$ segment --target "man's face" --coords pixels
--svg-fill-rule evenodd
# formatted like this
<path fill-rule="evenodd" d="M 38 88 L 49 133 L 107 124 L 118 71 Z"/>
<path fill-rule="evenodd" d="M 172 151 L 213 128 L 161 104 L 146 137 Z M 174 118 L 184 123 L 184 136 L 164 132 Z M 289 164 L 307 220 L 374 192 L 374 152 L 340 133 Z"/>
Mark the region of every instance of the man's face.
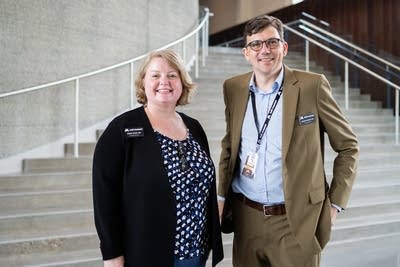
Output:
<path fill-rule="evenodd" d="M 250 36 L 247 36 L 246 45 L 250 44 L 252 42 L 257 40 L 261 41 L 274 40 L 270 38 L 275 38 L 279 39 L 278 44 L 275 48 L 267 47 L 266 43 L 262 43 L 260 51 L 254 51 L 250 46 L 246 46 L 242 51 L 246 59 L 252 66 L 256 76 L 264 76 L 265 79 L 269 79 L 271 78 L 275 79 L 281 69 L 283 63 L 283 59 L 287 53 L 288 47 L 287 43 L 280 39 L 278 31 L 272 26 L 268 26 L 268 27 L 257 33 Z M 272 44 L 275 42 L 268 42 Z"/>

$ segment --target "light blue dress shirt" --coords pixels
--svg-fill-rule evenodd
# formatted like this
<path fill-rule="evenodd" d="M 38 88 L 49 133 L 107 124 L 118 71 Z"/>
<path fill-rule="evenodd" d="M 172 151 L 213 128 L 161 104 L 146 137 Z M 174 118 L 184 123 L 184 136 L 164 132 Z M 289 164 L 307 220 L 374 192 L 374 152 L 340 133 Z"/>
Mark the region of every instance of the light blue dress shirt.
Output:
<path fill-rule="evenodd" d="M 250 96 L 248 102 L 242 127 L 241 140 L 241 144 L 239 152 L 240 164 L 240 171 L 236 172 L 232 185 L 233 192 L 241 193 L 251 200 L 265 204 L 271 204 L 284 203 L 283 183 L 282 172 L 282 95 L 281 95 L 262 140 L 258 155 L 258 159 L 254 177 L 250 178 L 242 175 L 242 170 L 248 155 L 255 152 L 256 145 L 258 137 L 258 133 L 253 113 L 253 108 Z M 255 94 L 256 109 L 258 120 L 260 130 L 261 130 L 271 106 L 283 81 L 283 67 L 271 89 L 266 92 L 260 89 L 255 85 L 254 78 L 254 74 L 250 81 L 249 88 Z"/>

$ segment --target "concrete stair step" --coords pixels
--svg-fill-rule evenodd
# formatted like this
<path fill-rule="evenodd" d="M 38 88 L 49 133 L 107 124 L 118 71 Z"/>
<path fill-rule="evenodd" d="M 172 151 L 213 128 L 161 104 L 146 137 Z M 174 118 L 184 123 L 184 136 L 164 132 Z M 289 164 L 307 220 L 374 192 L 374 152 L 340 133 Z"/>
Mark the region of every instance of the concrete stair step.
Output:
<path fill-rule="evenodd" d="M 388 186 L 395 186 L 400 184 L 399 174 L 391 173 L 385 174 L 385 172 L 383 172 L 379 174 L 379 179 L 377 179 L 377 175 L 375 174 L 373 175 L 369 173 L 359 173 L 357 176 L 353 189 L 363 189 L 375 187 Z"/>
<path fill-rule="evenodd" d="M 354 205 L 350 203 L 348 208 L 339 215 L 341 220 L 357 218 L 363 218 L 368 217 L 372 215 L 384 215 L 389 214 L 398 213 L 400 209 L 400 200 L 399 199 L 378 203 L 359 203 L 359 205 Z"/>
<path fill-rule="evenodd" d="M 28 174 L 24 173 L 5 176 L 0 176 L 0 194 L 8 193 L 25 192 L 31 192 L 47 190 L 69 190 L 85 188 L 91 188 L 91 172 L 61 172 L 59 173 L 48 173 Z"/>
<path fill-rule="evenodd" d="M 357 109 L 349 108 L 348 110 L 344 109 L 342 110 L 345 115 L 348 116 L 374 116 L 386 118 L 387 117 L 391 117 L 394 122 L 394 118 L 392 115 L 391 111 L 387 109 L 378 108 L 362 109 Z"/>
<path fill-rule="evenodd" d="M 94 232 L 93 213 L 93 209 L 89 209 L 85 210 L 76 210 L 52 212 L 29 214 L 23 214 L 11 216 L 0 216 L 0 242 L 3 242 L 15 240 L 21 240 L 36 239 L 45 236 L 66 235 L 75 234 L 81 232 Z"/>
<path fill-rule="evenodd" d="M 364 145 L 379 144 L 389 145 L 390 144 L 394 144 L 395 140 L 395 134 L 394 132 L 392 133 L 382 133 L 378 134 L 370 133 L 363 133 L 357 134 L 357 138 L 358 138 L 361 149 Z"/>
<path fill-rule="evenodd" d="M 95 142 L 88 142 L 84 143 L 79 143 L 79 148 L 78 146 L 80 156 L 93 156 L 94 150 L 94 148 L 96 144 Z M 68 143 L 64 145 L 65 156 L 68 157 L 73 157 L 74 155 L 74 144 L 72 143 Z"/>
<path fill-rule="evenodd" d="M 400 246 L 399 248 L 400 240 L 400 234 L 393 233 L 385 236 L 379 236 L 367 235 L 366 238 L 362 238 L 358 240 L 347 240 L 347 242 L 330 242 L 326 248 L 322 253 L 321 263 L 321 267 L 337 266 L 338 265 L 348 267 L 373 267 L 380 266 L 395 267 L 400 266 Z"/>
<path fill-rule="evenodd" d="M 358 92 L 354 92 L 349 94 L 349 101 L 350 103 L 356 100 L 369 101 L 370 101 L 371 97 L 370 95 L 361 95 L 356 93 Z M 332 94 L 335 100 L 340 102 L 345 101 L 345 97 L 344 93 L 338 92 L 333 92 L 333 94 Z"/>
<path fill-rule="evenodd" d="M 400 213 L 395 213 L 391 214 L 378 215 L 374 214 L 369 217 L 338 220 L 336 224 L 333 229 L 333 233 L 331 237 L 331 242 L 339 241 L 356 240 L 368 236 L 383 236 L 396 233 L 400 235 Z"/>
<path fill-rule="evenodd" d="M 395 182 L 397 183 L 391 184 L 378 186 L 378 185 L 371 186 L 369 187 L 365 186 L 361 187 L 356 187 L 352 190 L 351 197 L 351 202 L 356 200 L 358 199 L 362 199 L 370 203 L 371 201 L 373 202 L 383 198 L 386 200 L 390 199 L 390 197 L 393 199 L 398 200 L 400 195 L 400 182 Z"/>
<path fill-rule="evenodd" d="M 370 127 L 369 127 L 372 131 L 376 129 L 374 128 L 379 128 L 378 125 L 383 124 L 387 124 L 395 126 L 394 125 L 395 121 L 393 117 L 389 115 L 383 115 L 379 114 L 371 115 L 366 114 L 366 116 L 349 114 L 345 112 L 345 116 L 349 121 L 352 127 L 356 125 L 362 125 L 366 127 L 369 123 Z"/>
<path fill-rule="evenodd" d="M 385 168 L 359 168 L 357 173 L 357 177 L 355 181 L 354 187 L 363 187 L 368 186 L 368 183 L 374 183 L 375 185 L 380 183 L 385 184 L 393 182 L 397 183 L 396 179 L 398 179 L 400 171 L 399 166 L 392 166 Z M 328 168 L 330 169 L 326 169 L 326 173 L 327 177 L 332 177 L 332 168 Z"/>
<path fill-rule="evenodd" d="M 72 267 L 95 267 L 102 266 L 102 262 L 99 248 L 93 249 L 74 250 L 63 252 L 48 252 L 44 254 L 38 253 L 28 254 L 15 256 L 11 256 L 4 258 L 0 259 L 0 266 L 18 267 L 22 266 L 27 267 Z"/>
<path fill-rule="evenodd" d="M 361 108 L 359 109 L 368 108 L 379 108 L 381 107 L 381 103 L 379 102 L 374 102 L 359 100 L 351 100 L 353 101 L 349 101 L 349 107 L 352 108 Z M 345 109 L 345 104 L 344 100 L 338 100 L 337 102 L 339 106 L 343 109 Z"/>
<path fill-rule="evenodd" d="M 365 124 L 353 123 L 351 127 L 357 135 L 367 133 L 374 133 L 379 134 L 383 132 L 395 132 L 395 126 L 393 123 L 387 122 L 389 123 L 371 124 Z"/>
<path fill-rule="evenodd" d="M 349 208 L 354 207 L 363 207 L 367 205 L 379 205 L 391 203 L 396 203 L 400 200 L 398 194 L 400 192 L 389 192 L 391 193 L 385 192 L 385 194 L 384 195 L 380 195 L 376 192 L 372 195 L 368 196 L 364 194 L 362 194 L 366 191 L 357 193 L 355 189 L 352 193 L 348 206 Z"/>
<path fill-rule="evenodd" d="M 92 194 L 91 189 L 80 189 L 78 190 L 48 191 L 34 192 L 26 192 L 3 194 L 0 195 L 0 212 L 1 216 L 8 216 L 24 214 L 37 213 L 56 212 L 64 210 L 71 210 L 92 209 Z"/>
<path fill-rule="evenodd" d="M 379 153 L 381 154 L 376 156 L 381 156 L 378 161 L 377 159 L 372 156 L 364 155 L 360 155 L 358 167 L 359 168 L 368 167 L 366 168 L 377 167 L 381 168 L 395 166 L 400 162 L 400 154 L 398 153 L 392 155 L 388 155 L 383 153 Z M 333 166 L 333 158 L 328 158 L 328 155 L 325 160 L 325 165 L 326 167 Z"/>
<path fill-rule="evenodd" d="M 69 157 L 59 158 L 49 158 L 27 159 L 23 160 L 23 173 L 33 173 L 56 172 L 60 172 L 67 171 L 65 172 L 74 171 L 91 171 L 92 163 L 92 157 L 85 157 L 84 156 L 77 158 Z"/>
<path fill-rule="evenodd" d="M 97 235 L 95 232 L 85 232 L 83 233 L 67 235 L 45 236 L 36 239 L 18 240 L 6 241 L 0 242 L 0 259 L 1 266 L 16 266 L 37 265 L 52 261 L 58 258 L 61 261 L 69 260 L 70 261 L 76 260 L 74 254 L 91 249 L 99 248 L 99 243 Z M 65 259 L 63 254 L 70 252 L 72 257 Z"/>
<path fill-rule="evenodd" d="M 92 157 L 94 153 L 94 151 L 96 144 L 95 142 L 90 142 L 86 143 L 80 143 L 78 148 L 79 150 L 79 155 L 82 156 L 87 156 Z M 74 151 L 75 151 L 73 143 L 67 143 L 69 144 L 65 144 L 65 155 L 66 157 L 70 157 L 74 156 Z"/>

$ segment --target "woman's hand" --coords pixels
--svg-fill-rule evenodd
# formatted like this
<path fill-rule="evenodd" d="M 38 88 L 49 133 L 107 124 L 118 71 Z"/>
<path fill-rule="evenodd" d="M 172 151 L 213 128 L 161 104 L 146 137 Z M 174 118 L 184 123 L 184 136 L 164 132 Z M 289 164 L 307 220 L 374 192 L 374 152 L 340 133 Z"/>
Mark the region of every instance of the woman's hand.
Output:
<path fill-rule="evenodd" d="M 338 213 L 338 211 L 335 207 L 331 207 L 331 213 L 330 211 L 331 215 L 331 225 L 333 226 L 336 222 L 337 217 Z"/>
<path fill-rule="evenodd" d="M 224 206 L 225 201 L 221 200 L 218 200 L 218 204 L 219 218 L 221 223 L 222 217 Z"/>
<path fill-rule="evenodd" d="M 124 267 L 124 258 L 123 256 L 119 256 L 119 257 L 104 261 L 104 267 Z"/>

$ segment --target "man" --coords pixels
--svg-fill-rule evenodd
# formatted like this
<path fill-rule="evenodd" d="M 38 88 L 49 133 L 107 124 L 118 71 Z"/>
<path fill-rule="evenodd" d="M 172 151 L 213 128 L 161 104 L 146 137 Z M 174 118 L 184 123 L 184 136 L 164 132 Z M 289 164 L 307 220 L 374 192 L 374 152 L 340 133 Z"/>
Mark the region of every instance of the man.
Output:
<path fill-rule="evenodd" d="M 314 267 L 319 265 L 321 251 L 330 238 L 331 227 L 335 222 L 337 213 L 346 206 L 355 177 L 358 158 L 358 142 L 349 125 L 332 96 L 330 85 L 323 75 L 290 69 L 282 62 L 288 51 L 288 45 L 284 40 L 282 22 L 278 19 L 270 16 L 262 15 L 249 21 L 245 27 L 244 35 L 245 45 L 242 51 L 246 59 L 252 66 L 252 72 L 234 77 L 225 81 L 223 90 L 225 105 L 226 133 L 222 141 L 222 149 L 219 167 L 219 206 L 223 233 L 234 232 L 233 251 L 233 266 L 238 267 Z M 330 186 L 326 180 L 323 158 L 324 152 L 324 131 L 328 135 L 331 146 L 337 153 L 333 169 L 333 176 Z"/>

